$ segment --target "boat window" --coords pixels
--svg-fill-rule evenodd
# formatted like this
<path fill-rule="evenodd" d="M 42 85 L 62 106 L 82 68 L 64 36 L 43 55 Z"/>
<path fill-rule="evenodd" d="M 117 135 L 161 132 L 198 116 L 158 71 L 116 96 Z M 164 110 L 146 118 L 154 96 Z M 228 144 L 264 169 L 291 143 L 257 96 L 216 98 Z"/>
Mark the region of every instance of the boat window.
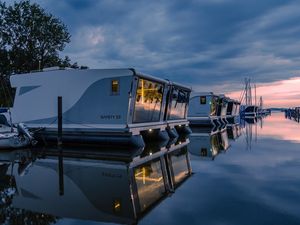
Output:
<path fill-rule="evenodd" d="M 162 103 L 164 88 L 163 84 L 148 80 L 139 78 L 138 85 L 136 93 L 135 110 L 134 108 L 133 122 L 135 123 L 152 122 L 156 122 L 160 120 L 160 118 Z"/>
<path fill-rule="evenodd" d="M 189 101 L 189 92 L 176 87 L 173 87 L 171 94 L 171 99 L 168 104 L 171 104 L 171 108 L 168 117 L 169 120 L 179 119 L 183 119 L 186 118 L 186 113 L 187 105 Z"/>
<path fill-rule="evenodd" d="M 206 96 L 201 96 L 200 99 L 200 104 L 206 104 Z"/>
<path fill-rule="evenodd" d="M 111 83 L 111 91 L 112 95 L 118 95 L 119 93 L 119 80 L 112 80 Z"/>
<path fill-rule="evenodd" d="M 217 115 L 218 103 L 218 99 L 217 97 L 213 97 L 211 98 L 210 107 L 210 116 L 215 116 Z"/>

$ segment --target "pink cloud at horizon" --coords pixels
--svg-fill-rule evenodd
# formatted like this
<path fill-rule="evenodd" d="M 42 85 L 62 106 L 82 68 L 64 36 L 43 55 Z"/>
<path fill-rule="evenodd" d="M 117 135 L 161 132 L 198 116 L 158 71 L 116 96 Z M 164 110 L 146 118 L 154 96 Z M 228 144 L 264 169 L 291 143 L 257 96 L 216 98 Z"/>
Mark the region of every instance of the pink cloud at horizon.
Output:
<path fill-rule="evenodd" d="M 266 84 L 257 84 L 256 92 L 257 94 L 257 101 L 261 95 L 263 98 L 264 107 L 266 108 L 275 107 L 293 107 L 300 106 L 300 77 L 296 77 L 298 78 L 294 78 L 286 80 L 278 81 Z M 238 91 L 234 91 L 236 92 L 230 92 L 225 95 L 229 96 L 231 98 L 235 99 L 239 99 L 242 92 Z M 254 87 L 252 90 L 252 94 L 254 97 Z M 254 104 L 254 99 L 253 102 Z"/>

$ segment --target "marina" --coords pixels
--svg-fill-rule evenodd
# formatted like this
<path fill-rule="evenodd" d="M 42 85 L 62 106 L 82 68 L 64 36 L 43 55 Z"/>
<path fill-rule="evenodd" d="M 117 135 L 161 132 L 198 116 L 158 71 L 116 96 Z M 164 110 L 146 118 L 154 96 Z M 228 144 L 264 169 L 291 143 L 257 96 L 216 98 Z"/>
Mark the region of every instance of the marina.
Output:
<path fill-rule="evenodd" d="M 102 1 L 80 0 L 72 1 L 28 0 L 0 1 L 0 225 L 185 225 L 300 225 L 300 132 L 300 79 L 299 54 L 300 1 L 239 1 L 235 0 L 157 1 Z"/>
<path fill-rule="evenodd" d="M 246 80 L 246 87 L 241 93 L 241 97 L 238 101 L 223 94 L 216 94 L 212 92 L 194 92 L 190 87 L 177 83 L 141 73 L 133 69 L 114 69 L 82 70 L 49 68 L 43 71 L 20 75 L 11 75 L 11 84 L 16 90 L 13 107 L 0 109 L 1 129 L 0 174 L 2 206 L 1 211 L 2 221 L 9 224 L 13 221 L 27 220 L 33 223 L 39 222 L 65 225 L 70 223 L 91 224 L 180 224 L 182 220 L 197 224 L 201 223 L 194 209 L 202 208 L 203 212 L 212 211 L 220 205 L 234 211 L 240 211 L 237 202 L 241 202 L 254 214 L 263 206 L 266 214 L 262 213 L 262 219 L 258 223 L 255 216 L 249 218 L 249 223 L 265 224 L 270 215 L 289 221 L 300 221 L 299 217 L 292 212 L 283 215 L 273 211 L 267 211 L 263 201 L 259 200 L 253 205 L 252 197 L 245 194 L 249 180 L 241 177 L 250 176 L 251 183 L 261 185 L 256 173 L 251 177 L 247 171 L 254 166 L 260 175 L 264 174 L 257 168 L 265 166 L 262 160 L 271 160 L 266 158 L 268 149 L 273 149 L 273 142 L 287 142 L 289 137 L 274 133 L 277 127 L 292 126 L 284 123 L 285 117 L 299 122 L 299 112 L 298 108 L 277 112 L 263 107 L 262 97 L 253 104 L 250 80 Z M 240 224 L 246 222 L 230 212 L 226 215 L 219 212 L 213 217 L 227 223 Z M 272 186 L 268 187 L 268 183 L 262 182 L 267 191 L 265 198 L 272 194 Z M 217 223 L 201 213 L 201 218 L 209 224 Z M 242 182 L 243 187 L 235 186 L 235 180 L 237 175 Z M 244 194 L 239 197 L 232 196 L 234 190 Z M 290 145 L 295 142 L 300 143 L 300 139 L 296 134 L 296 140 L 292 139 Z M 179 205 L 189 205 L 187 213 Z M 167 211 L 172 217 L 166 217 L 160 213 Z M 251 154 L 257 155 L 261 158 L 253 160 Z M 73 82 L 67 90 L 64 84 Z M 225 165 L 225 172 L 220 166 L 220 162 Z M 174 220 L 177 214 L 181 214 L 180 219 Z M 200 196 L 199 201 L 194 201 L 195 196 Z M 287 190 L 279 190 L 284 196 Z M 296 192 L 293 198 L 300 199 Z M 39 182 L 46 178 L 48 182 Z M 259 147 L 261 141 L 263 148 Z"/>
<path fill-rule="evenodd" d="M 44 145 L 55 144 L 59 145 L 63 143 L 69 145 L 101 145 L 114 146 L 122 145 L 140 147 L 145 147 L 145 142 L 162 140 L 166 141 L 176 138 L 182 134 L 189 134 L 193 132 L 189 126 L 207 126 L 215 129 L 224 128 L 228 124 L 239 124 L 240 116 L 255 117 L 259 116 L 258 111 L 252 115 L 246 113 L 248 109 L 252 109 L 248 97 L 248 91 L 243 92 L 246 96 L 245 110 L 241 112 L 241 101 L 232 99 L 222 94 L 217 95 L 211 92 L 203 93 L 191 92 L 189 87 L 153 76 L 143 74 L 133 69 L 83 69 L 61 68 L 48 68 L 41 71 L 15 75 L 11 76 L 10 81 L 12 88 L 16 88 L 13 106 L 7 109 L 3 108 L 1 114 L 2 132 L 3 134 L 1 138 L 4 148 L 17 148 L 35 144 Z M 11 128 L 11 133 L 4 131 Z M 20 139 L 17 145 L 16 137 Z M 15 145 L 8 143 L 15 141 Z M 67 83 L 69 88 L 64 88 Z"/>

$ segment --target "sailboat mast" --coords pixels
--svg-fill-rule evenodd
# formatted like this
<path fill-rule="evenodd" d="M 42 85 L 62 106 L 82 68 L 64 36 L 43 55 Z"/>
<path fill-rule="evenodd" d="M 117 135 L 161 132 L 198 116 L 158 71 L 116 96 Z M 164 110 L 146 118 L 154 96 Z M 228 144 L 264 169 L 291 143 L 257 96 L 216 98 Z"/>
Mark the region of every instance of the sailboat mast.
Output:
<path fill-rule="evenodd" d="M 248 104 L 248 82 L 246 77 L 245 79 L 245 102 L 247 106 Z"/>
<path fill-rule="evenodd" d="M 248 83 L 249 91 L 249 105 L 252 105 L 252 90 L 250 81 L 250 77 L 249 80 L 249 85 Z"/>
<path fill-rule="evenodd" d="M 256 89 L 256 84 L 254 84 L 255 92 L 255 106 L 257 106 L 257 102 Z"/>

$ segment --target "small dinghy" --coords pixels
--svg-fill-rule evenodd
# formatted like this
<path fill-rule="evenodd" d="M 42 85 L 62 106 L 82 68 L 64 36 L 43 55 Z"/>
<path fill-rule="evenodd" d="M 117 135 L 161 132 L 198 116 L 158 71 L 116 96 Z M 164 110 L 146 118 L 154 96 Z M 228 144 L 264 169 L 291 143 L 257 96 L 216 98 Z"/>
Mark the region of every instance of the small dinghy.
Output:
<path fill-rule="evenodd" d="M 24 124 L 20 123 L 21 124 L 17 124 L 17 127 L 15 127 L 8 123 L 8 122 L 5 115 L 4 114 L 0 114 L 0 149 L 9 149 L 20 148 L 25 147 L 31 145 L 35 145 L 36 143 L 35 139 L 33 137 Z"/>
<path fill-rule="evenodd" d="M 28 146 L 30 143 L 30 139 L 27 137 L 23 135 L 19 135 L 18 132 L 12 132 L 8 133 L 0 133 L 0 149 L 14 148 L 18 148 Z"/>

